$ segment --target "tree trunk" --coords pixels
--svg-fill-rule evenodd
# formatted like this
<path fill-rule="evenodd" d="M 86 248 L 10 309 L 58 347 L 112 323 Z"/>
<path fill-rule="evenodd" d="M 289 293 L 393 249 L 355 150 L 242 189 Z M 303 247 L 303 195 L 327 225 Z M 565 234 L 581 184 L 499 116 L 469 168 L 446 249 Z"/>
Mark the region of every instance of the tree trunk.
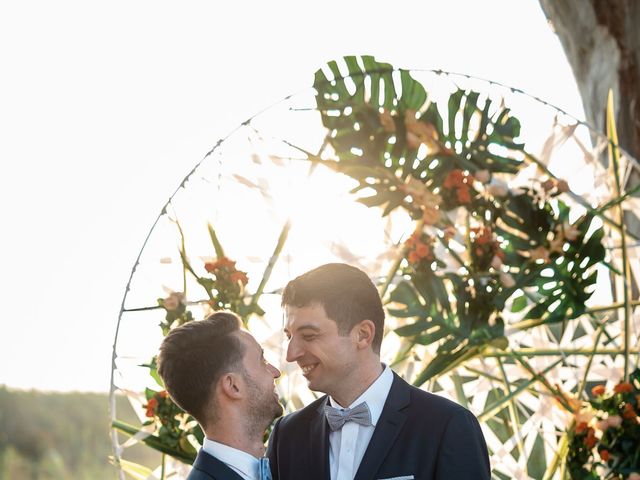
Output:
<path fill-rule="evenodd" d="M 608 90 L 613 89 L 616 121 L 620 147 L 636 159 L 640 159 L 640 0 L 539 0 L 541 7 L 559 38 L 574 73 L 583 103 L 587 122 L 598 131 L 606 133 L 605 115 Z M 625 214 L 628 230 L 637 238 L 640 233 L 640 222 L 634 213 L 627 210 Z M 624 188 L 628 190 L 640 183 L 640 169 L 634 168 Z"/>
<path fill-rule="evenodd" d="M 616 120 L 620 143 L 623 149 L 636 158 L 640 158 L 640 3 L 636 0 L 540 0 L 541 7 L 558 36 L 574 73 L 584 106 L 587 122 L 600 131 L 605 132 L 605 108 L 608 90 L 612 89 L 614 93 Z"/>

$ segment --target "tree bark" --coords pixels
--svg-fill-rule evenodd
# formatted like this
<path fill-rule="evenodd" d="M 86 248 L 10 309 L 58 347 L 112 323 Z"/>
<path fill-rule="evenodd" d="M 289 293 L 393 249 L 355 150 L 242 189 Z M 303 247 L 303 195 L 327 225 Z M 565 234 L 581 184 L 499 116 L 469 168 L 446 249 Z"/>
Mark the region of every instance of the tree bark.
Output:
<path fill-rule="evenodd" d="M 620 147 L 636 159 L 640 159 L 640 0 L 539 0 L 543 11 L 558 36 L 574 74 L 583 103 L 587 123 L 602 133 L 606 134 L 606 102 L 609 89 L 613 89 L 616 124 Z M 640 238 L 640 220 L 634 212 L 627 210 L 625 214 L 625 223 L 629 232 L 636 238 Z M 623 189 L 629 190 L 640 183 L 640 169 L 634 167 Z"/>
<path fill-rule="evenodd" d="M 614 95 L 617 128 L 621 147 L 636 158 L 640 158 L 640 1 L 633 0 L 540 0 L 540 5 L 559 38 L 574 73 L 583 102 L 587 122 L 601 132 L 605 133 L 605 108 L 608 90 L 612 88 Z"/>

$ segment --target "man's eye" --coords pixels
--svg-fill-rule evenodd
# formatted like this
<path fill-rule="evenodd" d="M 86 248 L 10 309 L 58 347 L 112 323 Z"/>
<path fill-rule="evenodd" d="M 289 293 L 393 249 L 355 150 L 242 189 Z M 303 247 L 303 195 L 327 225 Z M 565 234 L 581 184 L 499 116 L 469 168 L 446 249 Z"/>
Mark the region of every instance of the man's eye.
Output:
<path fill-rule="evenodd" d="M 310 341 L 316 338 L 316 335 L 303 335 L 303 340 L 308 341 Z"/>

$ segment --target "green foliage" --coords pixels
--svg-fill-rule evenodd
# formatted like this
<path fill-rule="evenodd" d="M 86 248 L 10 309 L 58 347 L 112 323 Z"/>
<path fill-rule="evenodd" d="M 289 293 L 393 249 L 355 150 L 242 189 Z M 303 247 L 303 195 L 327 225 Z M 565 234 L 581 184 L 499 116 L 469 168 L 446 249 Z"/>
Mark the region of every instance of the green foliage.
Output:
<path fill-rule="evenodd" d="M 584 480 L 602 478 L 609 480 L 626 479 L 633 472 L 640 474 L 640 369 L 636 369 L 630 376 L 630 382 L 622 383 L 615 386 L 612 392 L 607 392 L 603 386 L 595 386 L 592 392 L 593 396 L 589 403 L 598 422 L 592 426 L 585 422 L 579 422 L 571 427 L 568 432 L 569 450 L 567 458 L 567 468 L 572 480 Z M 604 472 L 604 476 L 598 475 L 597 468 Z"/>
<path fill-rule="evenodd" d="M 499 149 L 523 149 L 513 140 L 520 132 L 519 120 L 511 116 L 508 109 L 493 105 L 489 100 L 481 98 L 479 93 L 459 90 L 450 97 L 447 112 L 440 112 L 436 104 L 430 102 L 424 87 L 405 70 L 394 71 L 391 65 L 378 62 L 371 56 L 343 58 L 349 72 L 343 76 L 336 61 L 327 63 L 334 77 L 329 79 L 321 69 L 316 72 L 314 84 L 318 109 L 321 113 L 324 126 L 330 130 L 331 143 L 339 157 L 339 162 L 328 165 L 355 178 L 360 184 L 355 191 L 366 188 L 375 190 L 376 194 L 360 200 L 368 206 L 386 205 L 385 214 L 402 205 L 416 214 L 415 208 L 403 200 L 406 195 L 398 186 L 398 179 L 403 182 L 409 177 L 421 180 L 432 189 L 439 187 L 451 169 L 483 170 L 516 173 L 522 161 L 498 154 Z M 418 147 L 422 144 L 428 145 L 425 153 Z"/>
<path fill-rule="evenodd" d="M 415 379 L 417 385 L 452 368 L 489 347 L 506 348 L 503 313 L 508 301 L 513 298 L 511 312 L 523 312 L 523 319 L 543 323 L 564 323 L 583 314 L 596 280 L 595 265 L 604 261 L 603 232 L 590 213 L 571 224 L 569 207 L 558 197 L 568 190 L 566 183 L 553 178 L 511 191 L 505 181 L 520 171 L 529 155 L 518 141 L 520 122 L 504 107 L 477 92 L 459 89 L 452 93 L 446 102 L 434 103 L 426 89 L 405 70 L 397 70 L 366 55 L 327 63 L 328 72 L 319 69 L 315 74 L 316 103 L 336 158 L 325 162 L 312 158 L 359 181 L 353 192 L 374 192 L 359 201 L 370 207 L 382 207 L 384 216 L 400 206 L 421 223 L 406 243 L 406 259 L 401 265 L 406 280 L 398 284 L 388 297 L 390 315 L 416 320 L 395 331 L 415 344 L 438 344 L 437 355 Z M 435 255 L 434 245 L 437 241 L 458 265 L 453 268 Z M 465 209 L 466 223 L 456 225 L 446 213 L 459 208 Z M 452 230 L 462 236 L 466 254 L 461 258 L 459 248 L 451 243 Z"/>
<path fill-rule="evenodd" d="M 36 391 L 19 391 L 0 386 L 0 480 L 41 479 L 72 480 L 107 478 L 113 478 L 113 468 L 109 463 L 109 458 L 112 453 L 108 427 L 108 395 L 95 393 L 47 393 Z M 147 449 L 134 447 L 128 451 L 129 457 L 137 461 L 150 464 L 159 462 L 159 455 Z M 117 397 L 118 413 L 131 422 L 136 418 L 127 400 L 123 397 Z"/>

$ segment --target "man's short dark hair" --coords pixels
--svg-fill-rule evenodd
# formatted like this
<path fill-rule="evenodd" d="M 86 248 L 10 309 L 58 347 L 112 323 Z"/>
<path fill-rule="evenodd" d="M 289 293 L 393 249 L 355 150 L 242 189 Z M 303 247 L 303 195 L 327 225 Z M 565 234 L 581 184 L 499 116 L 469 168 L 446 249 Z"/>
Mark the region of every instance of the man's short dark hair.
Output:
<path fill-rule="evenodd" d="M 330 263 L 316 268 L 290 281 L 286 286 L 282 295 L 282 306 L 304 307 L 318 304 L 323 307 L 328 317 L 336 322 L 338 326 L 338 332 L 342 335 L 347 335 L 356 324 L 365 319 L 371 320 L 375 326 L 375 333 L 372 345 L 374 352 L 379 354 L 382 340 L 384 325 L 384 312 L 378 291 L 368 276 L 358 268 L 343 263 Z"/>
<path fill-rule="evenodd" d="M 230 312 L 216 312 L 204 320 L 189 322 L 170 331 L 161 344 L 158 359 L 158 372 L 164 381 L 166 390 L 177 405 L 192 415 L 202 426 L 216 418 L 215 411 L 210 411 L 213 389 L 223 374 L 241 369 L 245 349 L 239 338 L 233 334 L 240 330 L 241 323 L 238 317 Z"/>

